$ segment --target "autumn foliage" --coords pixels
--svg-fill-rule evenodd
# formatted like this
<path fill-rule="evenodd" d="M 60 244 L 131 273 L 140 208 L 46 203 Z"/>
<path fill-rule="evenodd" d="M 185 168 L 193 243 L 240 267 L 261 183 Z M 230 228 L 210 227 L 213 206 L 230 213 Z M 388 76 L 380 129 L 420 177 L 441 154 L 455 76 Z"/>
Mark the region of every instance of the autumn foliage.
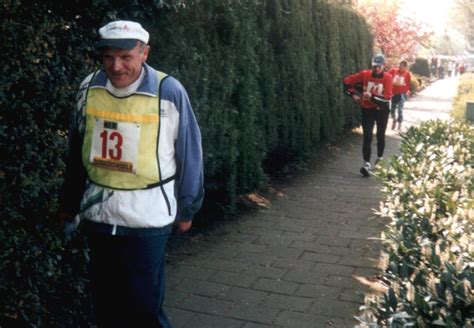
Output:
<path fill-rule="evenodd" d="M 423 24 L 417 21 L 413 18 L 403 16 L 400 11 L 400 6 L 397 0 L 388 1 L 376 0 L 360 0 L 356 6 L 357 11 L 366 18 L 371 27 L 374 38 L 374 47 L 385 55 L 389 65 L 397 63 L 400 58 L 413 58 L 420 45 L 428 45 L 433 32 Z"/>

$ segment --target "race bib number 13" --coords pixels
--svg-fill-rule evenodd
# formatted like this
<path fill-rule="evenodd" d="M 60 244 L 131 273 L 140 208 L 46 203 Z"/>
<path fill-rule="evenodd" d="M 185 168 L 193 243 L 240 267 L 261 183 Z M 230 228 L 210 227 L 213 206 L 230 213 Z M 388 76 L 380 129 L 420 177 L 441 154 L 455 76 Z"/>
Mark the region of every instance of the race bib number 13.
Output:
<path fill-rule="evenodd" d="M 106 121 L 100 118 L 97 118 L 94 125 L 90 158 L 90 162 L 94 165 L 108 170 L 133 173 L 136 173 L 137 167 L 137 158 L 140 139 L 140 125 L 135 123 Z"/>

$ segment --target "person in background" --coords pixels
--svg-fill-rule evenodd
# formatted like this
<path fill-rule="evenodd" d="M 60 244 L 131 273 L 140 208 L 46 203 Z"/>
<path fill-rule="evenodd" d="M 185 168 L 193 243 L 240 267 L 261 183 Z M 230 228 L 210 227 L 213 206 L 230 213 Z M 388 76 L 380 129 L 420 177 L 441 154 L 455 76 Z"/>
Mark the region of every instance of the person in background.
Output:
<path fill-rule="evenodd" d="M 440 79 L 444 79 L 445 77 L 445 71 L 446 71 L 444 66 L 443 65 L 442 63 L 438 68 L 438 78 Z"/>
<path fill-rule="evenodd" d="M 438 61 L 436 57 L 432 57 L 431 59 L 430 66 L 430 72 L 432 77 L 437 78 L 438 76 Z"/>
<path fill-rule="evenodd" d="M 452 60 L 448 61 L 447 68 L 447 76 L 448 78 L 453 77 L 453 73 L 455 68 L 455 64 Z"/>
<path fill-rule="evenodd" d="M 385 60 L 383 55 L 376 55 L 372 61 L 372 69 L 363 70 L 358 73 L 346 76 L 343 80 L 345 93 L 350 96 L 355 103 L 361 105 L 361 121 L 363 132 L 363 142 L 362 151 L 364 163 L 359 172 L 365 177 L 369 177 L 371 170 L 371 146 L 373 135 L 373 130 L 375 123 L 377 126 L 376 136 L 377 140 L 377 158 L 375 164 L 377 164 L 383 157 L 385 145 L 385 134 L 389 116 L 390 108 L 390 101 L 392 97 L 392 76 L 386 72 L 384 72 Z M 356 88 L 357 84 L 362 84 L 362 93 L 358 92 Z"/>
<path fill-rule="evenodd" d="M 186 91 L 176 79 L 145 64 L 149 54 L 149 34 L 139 23 L 128 21 L 113 21 L 99 29 L 100 40 L 96 43 L 102 59 L 103 68 L 87 76 L 80 86 L 77 98 L 78 102 L 70 123 L 68 156 L 64 183 L 60 197 L 59 218 L 67 223 L 77 215 L 84 221 L 84 228 L 90 249 L 90 266 L 92 298 L 98 327 L 172 327 L 163 309 L 165 285 L 165 247 L 172 228 L 183 233 L 191 227 L 193 216 L 200 208 L 203 198 L 203 164 L 200 131 Z"/>
<path fill-rule="evenodd" d="M 392 124 L 392 130 L 396 128 L 396 125 L 398 121 L 398 130 L 400 130 L 402 125 L 403 117 L 403 112 L 404 104 L 407 99 L 408 94 L 410 89 L 411 79 L 411 75 L 408 69 L 407 61 L 403 60 L 399 64 L 399 68 L 394 68 L 389 71 L 389 74 L 392 75 L 393 92 L 393 96 L 391 102 L 391 116 L 393 121 Z"/>

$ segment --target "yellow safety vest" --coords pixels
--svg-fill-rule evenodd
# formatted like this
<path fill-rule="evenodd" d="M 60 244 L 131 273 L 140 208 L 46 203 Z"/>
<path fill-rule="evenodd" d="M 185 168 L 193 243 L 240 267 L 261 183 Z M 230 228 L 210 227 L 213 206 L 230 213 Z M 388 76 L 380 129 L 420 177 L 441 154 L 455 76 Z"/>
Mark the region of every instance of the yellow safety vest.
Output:
<path fill-rule="evenodd" d="M 82 160 L 90 180 L 99 185 L 115 189 L 133 190 L 150 188 L 165 183 L 161 179 L 158 154 L 160 119 L 160 83 L 167 76 L 161 72 L 156 72 L 158 79 L 158 92 L 157 97 L 141 94 L 136 94 L 123 98 L 117 98 L 113 96 L 103 87 L 90 87 L 87 94 L 85 115 L 86 120 L 84 140 L 82 150 Z"/>

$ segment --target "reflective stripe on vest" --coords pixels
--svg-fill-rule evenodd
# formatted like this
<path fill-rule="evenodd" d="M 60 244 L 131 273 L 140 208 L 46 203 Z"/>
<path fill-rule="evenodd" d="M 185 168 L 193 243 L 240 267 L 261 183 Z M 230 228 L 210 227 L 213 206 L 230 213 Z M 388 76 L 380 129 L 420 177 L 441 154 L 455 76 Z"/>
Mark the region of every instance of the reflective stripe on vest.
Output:
<path fill-rule="evenodd" d="M 86 108 L 86 124 L 82 154 L 82 160 L 90 180 L 99 185 L 115 189 L 133 190 L 150 188 L 165 182 L 161 180 L 158 153 L 160 118 L 160 84 L 167 75 L 157 71 L 158 83 L 158 93 L 155 97 L 148 95 L 136 94 L 123 98 L 113 97 L 104 87 L 92 87 L 88 90 Z"/>

